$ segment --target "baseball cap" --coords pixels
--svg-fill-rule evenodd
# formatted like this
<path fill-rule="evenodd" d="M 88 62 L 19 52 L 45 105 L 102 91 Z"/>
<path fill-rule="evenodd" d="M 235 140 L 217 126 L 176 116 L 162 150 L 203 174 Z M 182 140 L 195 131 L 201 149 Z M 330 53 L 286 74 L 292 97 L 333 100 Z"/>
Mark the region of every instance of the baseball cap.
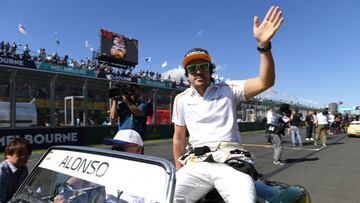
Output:
<path fill-rule="evenodd" d="M 123 130 L 119 130 L 116 134 L 113 139 L 105 139 L 103 143 L 106 145 L 111 145 L 115 143 L 120 144 L 129 144 L 129 143 L 138 145 L 143 146 L 143 141 L 140 135 L 134 130 L 129 129 L 125 129 Z"/>
<path fill-rule="evenodd" d="M 185 68 L 188 64 L 190 62 L 194 60 L 204 60 L 210 63 L 211 63 L 211 58 L 209 54 L 205 49 L 199 48 L 194 48 L 190 50 L 189 50 L 185 55 L 182 61 L 183 67 Z"/>

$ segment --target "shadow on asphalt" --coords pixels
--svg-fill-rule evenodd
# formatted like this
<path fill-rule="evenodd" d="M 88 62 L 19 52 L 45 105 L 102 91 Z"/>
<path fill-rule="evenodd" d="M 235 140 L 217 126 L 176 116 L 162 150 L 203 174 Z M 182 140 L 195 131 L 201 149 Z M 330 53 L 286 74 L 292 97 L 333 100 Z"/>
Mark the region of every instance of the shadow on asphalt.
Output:
<path fill-rule="evenodd" d="M 328 135 L 327 140 L 331 140 L 336 139 L 338 138 L 335 136 L 333 136 L 329 137 Z"/>
<path fill-rule="evenodd" d="M 306 142 L 302 143 L 304 145 L 302 146 L 314 145 L 314 143 L 312 142 Z"/>
<path fill-rule="evenodd" d="M 345 144 L 342 142 L 336 142 L 332 143 L 327 143 L 327 145 L 336 145 Z"/>
<path fill-rule="evenodd" d="M 310 161 L 316 161 L 320 159 L 318 158 L 299 158 L 297 159 L 285 159 L 285 161 L 287 164 L 296 163 Z"/>
<path fill-rule="evenodd" d="M 344 142 L 335 142 L 331 143 L 325 143 L 328 145 L 337 145 L 344 144 Z M 310 146 L 315 144 L 312 142 L 305 142 L 304 141 L 303 146 Z M 322 142 L 321 141 L 317 142 L 320 144 L 318 144 L 320 147 Z"/>

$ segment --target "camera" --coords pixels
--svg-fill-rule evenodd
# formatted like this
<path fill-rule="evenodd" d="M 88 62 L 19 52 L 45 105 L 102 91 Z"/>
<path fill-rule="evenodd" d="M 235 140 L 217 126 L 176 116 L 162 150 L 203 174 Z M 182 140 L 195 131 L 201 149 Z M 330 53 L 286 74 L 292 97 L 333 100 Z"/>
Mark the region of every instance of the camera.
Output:
<path fill-rule="evenodd" d="M 110 88 L 109 91 L 109 96 L 110 98 L 121 97 L 119 96 L 124 95 L 129 98 L 132 92 L 131 90 L 131 86 L 128 84 L 115 84 L 115 87 L 114 88 Z"/>

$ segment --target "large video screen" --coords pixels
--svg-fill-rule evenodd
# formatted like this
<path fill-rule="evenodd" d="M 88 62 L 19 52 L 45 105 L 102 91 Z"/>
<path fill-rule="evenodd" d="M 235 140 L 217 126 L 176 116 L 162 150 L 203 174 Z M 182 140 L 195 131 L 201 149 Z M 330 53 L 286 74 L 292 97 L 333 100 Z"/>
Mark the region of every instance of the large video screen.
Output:
<path fill-rule="evenodd" d="M 98 59 L 112 63 L 122 65 L 129 66 L 133 67 L 138 64 L 138 42 L 136 39 L 132 39 L 120 34 L 101 29 L 100 32 L 101 41 L 100 48 L 100 54 L 98 57 Z"/>

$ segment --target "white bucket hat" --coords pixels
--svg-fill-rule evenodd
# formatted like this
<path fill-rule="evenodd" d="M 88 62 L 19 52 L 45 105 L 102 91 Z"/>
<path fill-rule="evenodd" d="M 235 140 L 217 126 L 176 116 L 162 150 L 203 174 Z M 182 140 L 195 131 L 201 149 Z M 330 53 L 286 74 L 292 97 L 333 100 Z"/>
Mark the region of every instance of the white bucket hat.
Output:
<path fill-rule="evenodd" d="M 105 145 L 111 145 L 114 143 L 122 144 L 126 144 L 130 143 L 139 145 L 143 147 L 143 141 L 140 135 L 134 130 L 128 129 L 124 129 L 126 130 L 119 130 L 116 134 L 113 139 L 105 139 L 104 142 Z"/>

